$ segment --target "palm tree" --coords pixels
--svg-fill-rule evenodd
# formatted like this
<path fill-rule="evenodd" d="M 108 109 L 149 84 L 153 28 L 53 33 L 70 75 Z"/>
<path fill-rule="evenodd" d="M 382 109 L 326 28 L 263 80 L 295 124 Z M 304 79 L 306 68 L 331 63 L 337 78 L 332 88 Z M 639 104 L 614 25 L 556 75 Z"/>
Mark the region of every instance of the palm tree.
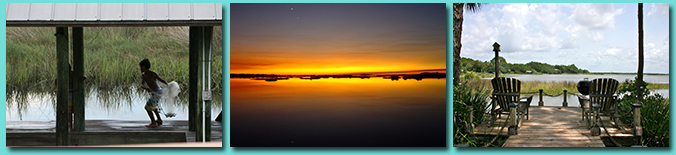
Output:
<path fill-rule="evenodd" d="M 642 101 L 643 95 L 643 89 L 641 89 L 641 88 L 643 84 L 643 78 L 644 58 L 644 49 L 643 42 L 644 44 L 643 21 L 643 3 L 638 3 L 638 55 L 638 65 L 637 82 L 637 93 L 639 101 Z"/>
<path fill-rule="evenodd" d="M 464 9 L 474 12 L 478 11 L 482 4 L 478 3 L 453 3 L 453 84 L 455 87 L 458 83 L 460 67 L 460 51 L 462 46 L 461 43 L 462 26 L 463 20 L 463 15 Z"/>

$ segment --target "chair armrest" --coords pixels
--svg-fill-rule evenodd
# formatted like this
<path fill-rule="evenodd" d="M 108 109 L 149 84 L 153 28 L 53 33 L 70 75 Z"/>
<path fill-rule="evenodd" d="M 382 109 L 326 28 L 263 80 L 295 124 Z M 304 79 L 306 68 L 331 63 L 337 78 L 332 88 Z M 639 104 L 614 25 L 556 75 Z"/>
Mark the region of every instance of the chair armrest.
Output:
<path fill-rule="evenodd" d="M 519 102 L 522 103 L 526 103 L 526 104 L 528 107 L 531 101 L 532 101 L 533 95 L 527 95 L 520 97 Z"/>
<path fill-rule="evenodd" d="M 589 99 L 587 96 L 579 94 L 577 94 L 575 95 L 579 98 L 577 99 Z"/>

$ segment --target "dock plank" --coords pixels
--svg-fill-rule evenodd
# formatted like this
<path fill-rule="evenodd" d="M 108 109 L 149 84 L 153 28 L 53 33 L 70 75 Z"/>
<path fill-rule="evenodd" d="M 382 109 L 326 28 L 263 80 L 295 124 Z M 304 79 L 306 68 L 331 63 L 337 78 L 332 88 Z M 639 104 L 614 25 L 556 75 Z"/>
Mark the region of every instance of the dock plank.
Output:
<path fill-rule="evenodd" d="M 149 128 L 144 126 L 149 123 L 145 121 L 100 120 L 85 120 L 85 131 L 75 132 L 71 132 L 70 137 L 72 146 L 93 146 L 114 145 L 137 144 L 164 143 L 173 143 L 180 142 L 184 143 L 195 142 L 195 132 L 188 131 L 188 122 L 184 120 L 165 120 L 164 124 L 158 127 Z M 6 124 L 6 136 L 7 146 L 11 147 L 16 146 L 56 146 L 55 125 L 55 121 L 8 121 Z M 217 142 L 222 141 L 222 124 L 212 120 L 211 131 L 211 142 Z"/>
<path fill-rule="evenodd" d="M 600 137 L 606 136 L 605 129 L 601 130 L 602 136 L 591 136 L 590 131 L 581 119 L 581 113 L 579 108 L 575 107 L 545 107 L 531 106 L 529 110 L 530 112 L 530 119 L 522 122 L 517 135 L 511 135 L 503 145 L 503 147 L 606 147 Z M 500 130 L 505 122 L 503 118 L 490 126 L 487 124 L 478 125 L 474 130 L 474 134 L 481 135 L 496 135 L 500 132 L 500 135 L 508 135 L 508 130 L 505 126 L 501 133 Z M 631 136 L 631 129 L 625 128 L 614 128 L 608 127 L 607 129 L 611 136 Z M 607 125 L 611 125 L 609 120 L 602 120 Z"/>

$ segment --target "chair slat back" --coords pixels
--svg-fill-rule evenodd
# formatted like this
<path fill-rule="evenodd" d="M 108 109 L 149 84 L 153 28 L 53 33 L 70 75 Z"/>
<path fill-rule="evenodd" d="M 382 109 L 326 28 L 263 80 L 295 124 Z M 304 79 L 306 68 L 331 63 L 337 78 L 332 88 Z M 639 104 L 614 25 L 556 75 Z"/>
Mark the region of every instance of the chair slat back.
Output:
<path fill-rule="evenodd" d="M 498 77 L 491 80 L 492 85 L 494 90 L 492 94 L 495 97 L 496 101 L 501 108 L 507 108 L 508 104 L 510 103 L 514 103 L 519 102 L 521 83 L 518 79 L 502 77 Z"/>
<path fill-rule="evenodd" d="M 619 83 L 617 80 L 610 78 L 597 78 L 599 79 L 595 79 L 590 82 L 590 103 L 595 104 L 593 103 L 600 104 L 601 106 L 601 111 L 605 111 L 610 109 L 612 107 L 613 103 L 613 98 L 616 92 Z"/>

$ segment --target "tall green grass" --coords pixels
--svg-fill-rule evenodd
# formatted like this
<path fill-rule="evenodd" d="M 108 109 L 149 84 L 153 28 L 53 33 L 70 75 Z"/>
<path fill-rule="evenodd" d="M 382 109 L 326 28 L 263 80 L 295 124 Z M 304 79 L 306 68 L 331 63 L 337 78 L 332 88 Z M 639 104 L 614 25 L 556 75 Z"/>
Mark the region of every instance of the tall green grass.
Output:
<path fill-rule="evenodd" d="M 140 84 L 140 71 L 138 63 L 144 58 L 148 58 L 151 63 L 151 70 L 156 71 L 164 80 L 178 82 L 181 87 L 186 88 L 188 84 L 189 34 L 189 27 L 84 27 L 84 67 L 85 75 L 89 78 L 84 82 L 86 86 L 95 86 L 100 89 L 125 88 Z M 45 91 L 53 89 L 53 82 L 56 77 L 56 40 L 54 36 L 55 28 L 47 27 L 8 27 L 6 33 L 7 59 L 6 63 L 7 75 L 7 92 L 32 90 Z M 220 92 L 222 88 L 222 77 L 220 73 L 222 64 L 222 27 L 216 26 L 214 30 L 214 38 L 212 44 L 212 90 Z M 72 63 L 72 50 L 71 55 L 71 65 Z"/>
<path fill-rule="evenodd" d="M 532 81 L 522 81 L 521 86 L 521 93 L 532 94 L 539 94 L 539 89 L 543 89 L 543 94 L 556 95 L 563 94 L 563 90 L 567 90 L 568 94 L 576 94 L 580 92 L 577 89 L 577 83 L 573 82 L 564 81 L 560 82 L 554 82 Z M 474 83 L 475 87 L 483 87 L 488 88 L 492 90 L 492 86 L 490 80 L 481 80 L 477 78 L 472 79 L 464 79 L 460 80 Z M 668 89 L 669 84 L 647 84 L 647 88 L 651 90 L 656 89 Z M 628 87 L 626 83 L 620 83 L 619 87 Z"/>

